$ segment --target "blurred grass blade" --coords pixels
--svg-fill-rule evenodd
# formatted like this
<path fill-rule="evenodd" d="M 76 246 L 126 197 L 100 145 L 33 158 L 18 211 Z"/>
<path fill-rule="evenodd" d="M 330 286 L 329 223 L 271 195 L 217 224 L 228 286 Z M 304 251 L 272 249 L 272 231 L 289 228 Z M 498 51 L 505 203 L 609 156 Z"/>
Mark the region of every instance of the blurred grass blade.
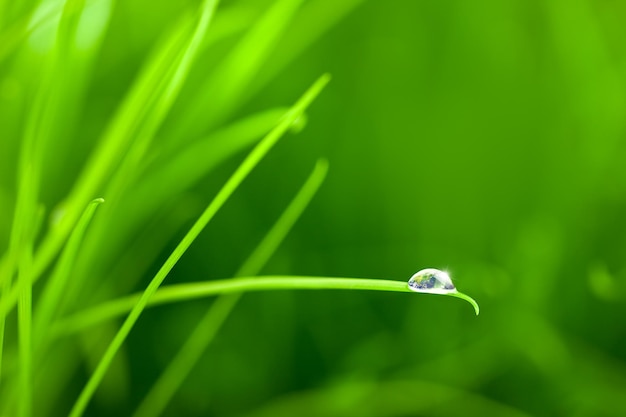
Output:
<path fill-rule="evenodd" d="M 10 305 L 12 300 L 15 305 L 19 293 L 19 285 L 13 286 L 13 275 L 18 263 L 17 258 L 21 256 L 21 248 L 22 232 L 25 222 L 26 211 L 21 209 L 26 205 L 23 201 L 26 197 L 26 193 L 22 190 L 18 195 L 10 237 L 10 241 L 8 250 L 2 258 L 0 266 L 0 370 L 0 384 L 2 381 L 2 367 L 4 348 L 4 340 L 6 317 L 9 309 L 4 307 Z"/>
<path fill-rule="evenodd" d="M 138 130 L 137 137 L 133 142 L 121 165 L 116 171 L 113 179 L 107 188 L 107 196 L 120 196 L 125 185 L 129 181 L 151 143 L 156 133 L 177 97 L 186 79 L 190 69 L 208 29 L 219 0 L 205 0 L 200 10 L 200 16 L 192 34 L 171 68 L 167 71 L 167 75 L 162 83 L 163 85 L 155 95 L 153 107 L 147 113 L 144 121 Z"/>
<path fill-rule="evenodd" d="M 101 360 L 74 405 L 70 413 L 70 417 L 79 417 L 83 414 L 90 400 L 118 351 L 149 301 L 174 266 L 208 223 L 252 170 L 293 123 L 304 111 L 329 81 L 329 77 L 325 75 L 320 78 L 288 112 L 280 124 L 261 141 L 241 164 L 221 189 L 196 222 L 174 250 L 154 277 L 140 298 L 136 303 L 117 334 L 110 344 Z"/>
<path fill-rule="evenodd" d="M 84 265 L 93 267 L 96 258 L 103 264 L 107 264 L 120 257 L 120 248 L 126 248 L 130 240 L 134 238 L 146 228 L 152 218 L 166 206 L 172 206 L 173 198 L 179 198 L 182 193 L 226 160 L 259 140 L 271 130 L 285 113 L 285 109 L 271 109 L 238 121 L 227 127 L 177 152 L 173 150 L 162 150 L 152 163 L 143 170 L 141 181 L 136 184 L 131 192 L 125 193 L 123 201 L 117 203 L 114 222 L 118 226 L 112 231 L 102 220 L 99 224 L 101 237 L 106 233 L 106 240 L 93 235 L 86 249 Z M 141 275 L 124 274 L 133 282 Z M 161 247 L 152 245 L 154 238 L 146 245 L 156 251 Z M 150 234 L 159 234 L 161 230 L 155 229 Z M 156 237 L 157 242 L 166 238 Z M 180 217 L 181 222 L 186 218 Z"/>
<path fill-rule="evenodd" d="M 115 214 L 120 212 L 115 210 L 124 198 L 125 191 L 138 175 L 140 164 L 162 122 L 177 98 L 179 92 L 183 85 L 211 23 L 219 0 L 204 0 L 193 19 L 193 26 L 184 37 L 180 51 L 175 56 L 155 90 L 144 117 L 138 126 L 136 134 L 118 167 L 107 184 L 105 193 L 112 202 L 112 209 L 104 212 L 101 221 L 97 222 L 94 226 L 89 240 L 85 242 L 83 254 L 83 265 L 93 265 L 92 258 L 101 257 L 100 243 L 108 240 L 110 224 L 117 224 Z M 95 367 L 101 357 L 99 352 L 86 348 L 85 353 Z M 83 270 L 79 272 L 79 276 L 85 275 Z M 117 388 L 120 384 L 113 384 L 112 388 Z M 124 228 L 126 224 L 120 224 L 119 228 Z M 110 391 L 111 387 L 105 387 L 105 391 Z M 90 280 L 92 285 L 98 280 Z M 110 329 L 114 334 L 118 329 Z M 90 291 L 91 287 L 82 288 Z M 138 203 L 143 206 L 143 201 Z M 106 340 L 110 339 L 104 335 Z"/>
<path fill-rule="evenodd" d="M 236 107 L 249 85 L 294 14 L 303 0 L 277 0 L 272 6 L 249 30 L 245 35 L 200 87 L 197 94 L 191 102 L 181 111 L 176 123 L 175 131 L 168 139 L 172 141 L 186 138 L 193 139 L 209 129 L 224 121 Z"/>
<path fill-rule="evenodd" d="M 168 403 L 209 345 L 240 298 L 241 294 L 232 294 L 220 297 L 213 303 L 184 344 L 152 387 L 134 414 L 135 417 L 155 417 L 161 415 Z M 235 276 L 254 275 L 258 274 L 266 263 L 274 253 L 310 202 L 322 183 L 327 173 L 327 161 L 319 160 L 309 177 L 292 201 L 260 243 L 237 272 Z"/>
<path fill-rule="evenodd" d="M 94 258 L 103 257 L 101 242 L 106 241 L 112 242 L 110 229 L 106 224 L 115 223 L 121 218 L 118 230 L 128 234 L 134 232 L 126 227 L 130 221 L 138 218 L 127 218 L 125 207 L 132 207 L 136 200 L 121 202 L 124 198 L 124 192 L 130 183 L 138 176 L 140 164 L 156 133 L 177 97 L 180 90 L 185 82 L 189 71 L 212 20 L 218 1 L 214 0 L 206 0 L 199 10 L 196 25 L 183 42 L 182 50 L 174 57 L 163 77 L 162 81 L 157 85 L 143 120 L 137 129 L 136 137 L 130 146 L 120 165 L 107 185 L 106 190 L 107 198 L 114 202 L 109 210 L 104 212 L 102 218 L 94 224 L 90 239 L 85 242 L 84 255 L 82 265 L 92 265 Z M 143 208 L 151 209 L 150 200 L 137 205 Z M 122 205 L 122 210 L 115 210 Z M 124 213 L 116 217 L 120 212 Z"/>
<path fill-rule="evenodd" d="M 82 7 L 73 6 L 66 8 L 66 1 L 44 1 L 40 3 L 23 1 L 14 3 L 21 3 L 33 9 L 23 12 L 21 16 L 4 28 L 0 28 L 0 62 L 9 55 L 17 48 L 24 45 L 24 41 L 39 30 L 45 27 L 53 24 L 57 21 L 62 21 L 61 14 L 65 14 L 64 20 L 79 18 L 82 11 Z M 84 5 L 85 7 L 96 6 L 109 0 L 86 0 Z M 1 3 L 0 5 L 0 21 L 3 13 Z"/>
<path fill-rule="evenodd" d="M 6 292 L 3 292 L 3 296 L 0 300 L 0 319 L 4 319 L 12 307 L 16 302 L 18 298 L 19 292 L 19 288 L 13 287 L 9 292 L 9 288 L 5 288 Z M 56 297 L 60 296 L 61 291 L 56 289 L 56 287 L 48 285 L 47 288 L 51 289 L 55 292 L 59 292 L 54 296 L 56 301 L 59 301 Z M 103 199 L 96 199 L 91 202 L 96 205 L 104 201 Z M 44 310 L 45 311 L 49 308 L 55 308 L 55 303 L 51 302 Z M 34 283 L 35 280 L 31 273 L 31 278 Z M 90 219 L 93 213 L 89 214 L 89 219 Z M 72 249 L 73 250 L 79 249 L 77 247 Z M 78 225 L 75 230 L 79 229 Z M 63 268 L 67 267 L 67 265 L 64 265 Z M 81 233 L 81 239 L 82 237 L 82 231 Z M 51 279 L 57 279 L 52 277 Z M 47 302 L 43 303 L 47 305 Z M 95 206 L 93 208 L 95 211 Z M 63 280 L 67 278 L 66 276 Z"/>
<path fill-rule="evenodd" d="M 0 63 L 29 36 L 41 23 L 46 21 L 61 12 L 58 6 L 56 10 L 48 11 L 45 16 L 35 20 L 32 25 L 28 25 L 31 20 L 30 12 L 27 16 L 24 16 L 19 19 L 6 28 L 2 28 L 2 32 L 0 32 Z M 4 16 L 4 10 L 0 1 L 0 16 Z"/>
<path fill-rule="evenodd" d="M 364 0 L 317 0 L 304 2 L 301 11 L 295 15 L 289 27 L 276 46 L 276 51 L 281 51 L 271 55 L 266 64 L 261 68 L 251 87 L 246 93 L 248 98 L 257 92 L 273 79 L 288 65 L 327 31 L 360 5 Z"/>
<path fill-rule="evenodd" d="M 147 110 L 154 99 L 154 93 L 171 67 L 171 63 L 177 55 L 189 26 L 190 21 L 186 20 L 179 24 L 148 62 L 101 138 L 100 142 L 90 157 L 67 199 L 60 208 L 64 215 L 44 239 L 35 255 L 35 266 L 34 277 L 35 281 L 47 267 L 58 251 L 73 228 L 83 209 L 84 201 L 90 201 L 98 190 L 113 168 L 127 149 L 135 134 L 139 124 L 144 119 Z"/>
<path fill-rule="evenodd" d="M 311 201 L 322 184 L 328 171 L 328 162 L 324 159 L 319 159 L 312 172 L 307 180 L 289 205 L 271 229 L 253 252 L 235 274 L 235 276 L 258 275 L 262 269 L 278 248 Z"/>
<path fill-rule="evenodd" d="M 39 28 L 55 20 L 62 12 L 65 1 L 49 1 L 39 2 L 0 0 L 0 62 L 21 45 L 24 40 Z M 15 10 L 16 6 L 20 7 L 23 10 Z"/>
<path fill-rule="evenodd" d="M 19 403 L 30 402 L 27 397 L 23 399 L 22 395 L 27 396 L 29 391 L 23 385 L 31 386 L 25 382 L 31 379 L 33 362 L 36 366 L 37 359 L 36 354 L 41 353 L 43 334 L 49 331 L 50 320 L 65 287 L 65 282 L 68 277 L 73 259 L 77 251 L 83 234 L 95 209 L 103 200 L 98 198 L 89 204 L 74 231 L 55 270 L 47 284 L 42 297 L 37 304 L 34 326 L 30 325 L 30 309 L 21 306 L 25 303 L 30 304 L 30 291 L 26 293 L 30 286 L 30 270 L 23 280 L 19 281 L 19 286 L 15 287 L 11 297 L 18 297 L 18 311 L 24 323 L 20 326 L 21 331 L 22 337 L 30 347 L 27 351 L 24 345 L 24 351 L 19 356 L 24 358 L 27 352 L 29 354 L 26 365 L 21 367 L 20 371 L 25 371 L 19 389 L 13 389 L 13 393 L 20 393 Z M 29 359 L 32 354 L 34 359 Z M 45 320 L 40 319 L 45 316 Z M 32 338 L 30 333 L 32 328 Z M 43 218 L 42 214 L 39 219 Z"/>
<path fill-rule="evenodd" d="M 285 109 L 271 109 L 240 120 L 202 140 L 195 142 L 172 156 L 169 151 L 161 151 L 163 157 L 154 162 L 132 194 L 128 196 L 130 200 L 125 209 L 122 221 L 127 221 L 129 227 L 161 205 L 169 198 L 178 195 L 205 176 L 219 164 L 258 140 L 270 131 L 280 120 L 285 113 Z"/>
<path fill-rule="evenodd" d="M 39 161 L 36 157 L 36 138 L 32 128 L 27 126 L 20 148 L 17 182 L 17 195 L 8 252 L 5 256 L 1 270 L 0 283 L 3 289 L 2 296 L 0 300 L 0 330 L 4 333 L 5 321 L 8 310 L 3 307 L 13 300 L 13 305 L 19 298 L 18 325 L 21 381 L 20 385 L 22 389 L 29 388 L 28 384 L 30 372 L 30 355 L 31 287 L 30 282 L 26 285 L 25 280 L 31 280 L 32 247 L 37 227 L 37 217 L 36 210 L 38 189 Z M 18 269 L 18 280 L 10 292 L 7 292 L 16 268 Z M 30 402 L 30 398 L 20 398 L 20 403 Z M 0 347 L 0 359 L 3 355 L 4 340 Z M 24 412 L 28 411 L 25 407 L 21 407 Z M 15 293 L 15 298 L 11 297 L 11 293 Z M 34 123 L 39 120 L 35 116 Z M 40 92 L 37 98 L 42 97 Z M 36 98 L 35 102 L 40 103 Z"/>
<path fill-rule="evenodd" d="M 428 381 L 395 379 L 384 381 L 370 380 L 366 377 L 355 380 L 342 381 L 329 386 L 297 393 L 292 393 L 244 415 L 251 417 L 284 417 L 297 415 L 301 417 L 324 417 L 348 415 L 412 415 L 467 415 L 517 417 L 530 417 L 531 415 L 521 410 L 471 391 Z"/>
<path fill-rule="evenodd" d="M 57 28 L 57 37 L 49 61 L 45 62 L 41 83 L 38 87 L 31 109 L 26 120 L 22 154 L 28 154 L 28 163 L 33 171 L 32 178 L 32 188 L 33 202 L 37 200 L 38 189 L 47 151 L 56 127 L 59 123 L 60 116 L 65 109 L 61 104 L 66 93 L 63 86 L 67 85 L 69 77 L 67 68 L 71 66 L 71 54 L 75 45 L 76 33 L 81 15 L 84 8 L 84 0 L 69 0 L 63 4 L 62 13 Z M 2 300 L 0 308 L 0 315 L 6 314 L 15 304 L 17 297 L 16 291 L 12 291 L 12 296 Z M 30 276 L 33 281 L 39 276 L 47 264 L 42 266 L 37 264 L 37 255 L 35 255 L 35 263 L 33 272 Z M 28 212 L 28 209 L 17 207 L 15 213 Z"/>
<path fill-rule="evenodd" d="M 116 258 L 112 261 L 113 265 L 110 273 L 104 274 L 106 276 L 120 277 L 115 286 L 115 290 L 119 293 L 127 293 L 133 291 L 137 286 L 137 281 L 142 278 L 153 264 L 158 261 L 159 256 L 170 241 L 172 237 L 179 233 L 184 224 L 190 224 L 205 205 L 201 203 L 195 195 L 182 194 L 174 201 L 169 201 L 163 204 L 151 217 L 136 234 L 123 243 L 125 250 L 118 255 L 112 255 L 114 251 L 109 248 L 107 254 L 103 254 L 106 263 L 109 259 Z M 94 291 L 104 292 L 96 287 Z"/>
<path fill-rule="evenodd" d="M 37 173 L 33 166 L 33 142 L 27 137 L 24 142 L 20 171 L 19 195 L 16 211 L 24 211 L 24 215 L 20 219 L 21 224 L 16 225 L 14 240 L 16 248 L 13 252 L 18 256 L 18 278 L 15 287 L 18 293 L 18 364 L 19 382 L 18 415 L 26 417 L 31 414 L 32 390 L 32 291 L 31 278 L 33 262 L 32 255 L 33 244 L 41 217 L 35 210 L 37 196 L 36 177 Z M 4 320 L 4 312 L 0 318 Z"/>
<path fill-rule="evenodd" d="M 218 164 L 256 141 L 273 128 L 284 114 L 287 109 L 281 108 L 275 108 L 258 113 L 239 120 L 232 124 L 204 138 L 193 143 L 176 153 L 174 149 L 164 149 L 159 151 L 159 158 L 153 163 L 145 178 L 139 185 L 140 189 L 146 188 L 147 192 L 158 192 L 162 194 L 174 194 L 186 188 L 205 175 Z"/>
<path fill-rule="evenodd" d="M 42 347 L 44 336 L 52 319 L 59 308 L 59 304 L 64 293 L 65 293 L 68 280 L 71 274 L 72 267 L 86 230 L 94 214 L 96 209 L 105 200 L 98 198 L 89 203 L 79 221 L 76 225 L 51 276 L 47 282 L 37 305 L 37 310 L 35 316 L 35 346 Z"/>
<path fill-rule="evenodd" d="M 0 261 L 0 277 L 8 277 L 0 282 L 0 301 L 1 303 L 10 292 L 12 283 L 12 273 L 8 272 L 13 270 L 12 259 L 9 259 L 9 252 Z M 2 366 L 3 360 L 6 319 L 6 314 L 0 309 L 0 388 L 2 388 Z"/>
<path fill-rule="evenodd" d="M 214 22 L 212 24 L 211 30 L 207 35 L 201 48 L 203 51 L 219 41 L 230 37 L 236 34 L 244 31 L 252 25 L 255 20 L 256 16 L 253 9 L 250 5 L 243 3 L 236 3 L 236 5 L 220 7 L 219 13 L 216 14 Z"/>
<path fill-rule="evenodd" d="M 31 283 L 32 263 L 32 239 L 23 249 L 19 267 L 18 278 L 18 284 L 20 288 L 18 303 L 18 330 L 20 389 L 19 392 L 19 406 L 18 410 L 20 416 L 27 417 L 31 415 L 32 405 L 32 351 L 33 347 L 32 342 L 32 288 Z"/>

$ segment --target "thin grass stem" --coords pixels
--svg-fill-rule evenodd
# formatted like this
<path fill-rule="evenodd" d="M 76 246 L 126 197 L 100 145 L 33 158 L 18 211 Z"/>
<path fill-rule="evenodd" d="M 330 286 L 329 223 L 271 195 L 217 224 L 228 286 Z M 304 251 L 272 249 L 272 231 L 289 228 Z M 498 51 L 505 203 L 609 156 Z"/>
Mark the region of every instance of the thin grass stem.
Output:
<path fill-rule="evenodd" d="M 150 300 L 148 305 L 153 306 L 202 298 L 216 295 L 249 292 L 281 290 L 359 290 L 416 293 L 408 287 L 407 281 L 335 277 L 291 276 L 259 276 L 172 285 L 161 288 Z M 135 294 L 108 302 L 88 310 L 80 312 L 59 322 L 53 330 L 58 335 L 73 333 L 94 325 L 128 313 L 140 298 L 142 294 Z M 463 299 L 472 305 L 477 315 L 479 311 L 478 304 L 469 296 L 459 292 L 430 294 L 437 295 L 450 296 Z"/>
<path fill-rule="evenodd" d="M 155 417 L 162 414 L 165 408 L 182 383 L 215 337 L 221 327 L 236 305 L 242 294 L 229 294 L 218 297 L 205 314 L 176 355 L 152 387 L 133 415 L 137 417 Z M 310 202 L 322 183 L 327 173 L 328 165 L 325 160 L 319 160 L 311 174 L 300 190 L 264 238 L 238 270 L 236 276 L 254 275 L 258 273 L 274 253 Z"/>
<path fill-rule="evenodd" d="M 135 304 L 121 327 L 109 345 L 94 372 L 80 394 L 70 413 L 70 417 L 77 417 L 82 416 L 90 400 L 103 378 L 113 359 L 151 298 L 174 266 L 190 246 L 204 228 L 252 170 L 293 123 L 303 112 L 329 81 L 329 76 L 324 74 L 287 113 L 283 121 L 259 143 L 237 169 L 221 189 L 196 222 L 167 259 Z"/>

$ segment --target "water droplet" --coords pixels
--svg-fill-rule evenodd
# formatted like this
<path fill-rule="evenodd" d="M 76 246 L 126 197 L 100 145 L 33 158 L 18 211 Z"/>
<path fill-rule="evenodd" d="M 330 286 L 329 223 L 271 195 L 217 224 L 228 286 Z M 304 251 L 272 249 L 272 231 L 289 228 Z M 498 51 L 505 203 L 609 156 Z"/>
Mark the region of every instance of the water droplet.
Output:
<path fill-rule="evenodd" d="M 408 284 L 409 288 L 414 291 L 424 293 L 443 294 L 456 293 L 457 291 L 448 273 L 437 269 L 429 268 L 420 271 L 415 274 L 409 279 Z"/>

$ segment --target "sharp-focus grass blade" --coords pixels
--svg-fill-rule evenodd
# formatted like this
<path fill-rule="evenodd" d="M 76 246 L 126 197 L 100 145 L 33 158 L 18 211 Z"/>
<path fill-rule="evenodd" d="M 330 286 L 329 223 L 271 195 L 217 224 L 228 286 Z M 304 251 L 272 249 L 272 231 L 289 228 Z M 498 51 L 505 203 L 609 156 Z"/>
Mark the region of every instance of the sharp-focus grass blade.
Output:
<path fill-rule="evenodd" d="M 261 291 L 286 290 L 354 290 L 404 292 L 408 293 L 413 292 L 405 281 L 378 279 L 330 277 L 294 276 L 255 276 L 239 278 L 169 285 L 157 290 L 146 306 L 153 306 L 185 301 L 217 295 Z M 126 314 L 131 311 L 141 298 L 141 294 L 134 294 L 126 297 L 116 299 L 73 315 L 59 322 L 53 330 L 56 336 L 67 335 Z M 451 297 L 463 299 L 474 308 L 474 312 L 478 315 L 479 311 L 477 302 L 469 296 L 463 293 L 433 293 L 429 295 Z"/>
<path fill-rule="evenodd" d="M 202 140 L 196 142 L 181 151 L 167 150 L 159 152 L 159 156 L 145 169 L 141 179 L 131 192 L 125 194 L 123 201 L 119 202 L 112 216 L 99 222 L 98 233 L 93 235 L 84 249 L 83 268 L 92 267 L 100 262 L 104 265 L 109 265 L 122 255 L 119 249 L 128 247 L 129 241 L 136 237 L 164 207 L 172 207 L 172 199 L 179 198 L 184 191 L 208 174 L 221 163 L 256 142 L 274 127 L 285 113 L 285 109 L 272 109 L 242 119 Z M 128 284 L 135 283 L 140 275 L 125 274 L 125 280 Z M 113 230 L 106 226 L 107 220 L 114 223 L 118 226 Z M 157 228 L 151 232 L 151 243 L 155 239 L 154 235 L 161 232 Z M 155 251 L 161 248 L 150 245 Z M 157 242 L 164 240 L 156 237 Z"/>
<path fill-rule="evenodd" d="M 134 417 L 155 417 L 161 415 L 172 397 L 205 351 L 240 298 L 240 293 L 220 297 L 213 303 L 179 351 L 152 387 L 136 411 Z M 260 243 L 237 272 L 235 276 L 254 275 L 258 274 L 280 245 L 297 220 L 308 205 L 324 180 L 327 170 L 327 161 L 318 161 L 313 172 L 289 205 Z"/>
<path fill-rule="evenodd" d="M 113 359 L 151 298 L 174 266 L 208 223 L 252 170 L 322 90 L 329 80 L 329 76 L 325 75 L 318 80 L 288 112 L 279 125 L 258 144 L 228 180 L 189 231 L 174 250 L 154 277 L 130 313 L 108 348 L 70 412 L 70 417 L 78 417 L 83 414 L 90 400 L 103 378 Z"/>

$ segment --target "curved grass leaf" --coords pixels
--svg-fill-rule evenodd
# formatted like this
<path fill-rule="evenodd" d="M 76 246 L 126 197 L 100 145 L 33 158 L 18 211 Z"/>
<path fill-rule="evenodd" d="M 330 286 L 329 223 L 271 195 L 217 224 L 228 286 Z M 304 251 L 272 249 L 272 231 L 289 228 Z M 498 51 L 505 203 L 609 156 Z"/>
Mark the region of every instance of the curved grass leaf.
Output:
<path fill-rule="evenodd" d="M 358 290 L 404 292 L 413 292 L 404 281 L 373 279 L 332 277 L 283 276 L 262 276 L 220 280 L 171 285 L 164 287 L 155 293 L 148 305 L 153 306 L 196 299 L 222 294 L 263 291 L 282 290 Z M 114 300 L 75 315 L 58 323 L 54 331 L 58 335 L 73 333 L 82 329 L 128 313 L 140 299 L 140 293 Z M 475 300 L 466 294 L 458 293 L 419 293 L 426 295 L 449 296 L 462 299 L 471 304 L 476 314 L 479 315 L 479 307 Z"/>

